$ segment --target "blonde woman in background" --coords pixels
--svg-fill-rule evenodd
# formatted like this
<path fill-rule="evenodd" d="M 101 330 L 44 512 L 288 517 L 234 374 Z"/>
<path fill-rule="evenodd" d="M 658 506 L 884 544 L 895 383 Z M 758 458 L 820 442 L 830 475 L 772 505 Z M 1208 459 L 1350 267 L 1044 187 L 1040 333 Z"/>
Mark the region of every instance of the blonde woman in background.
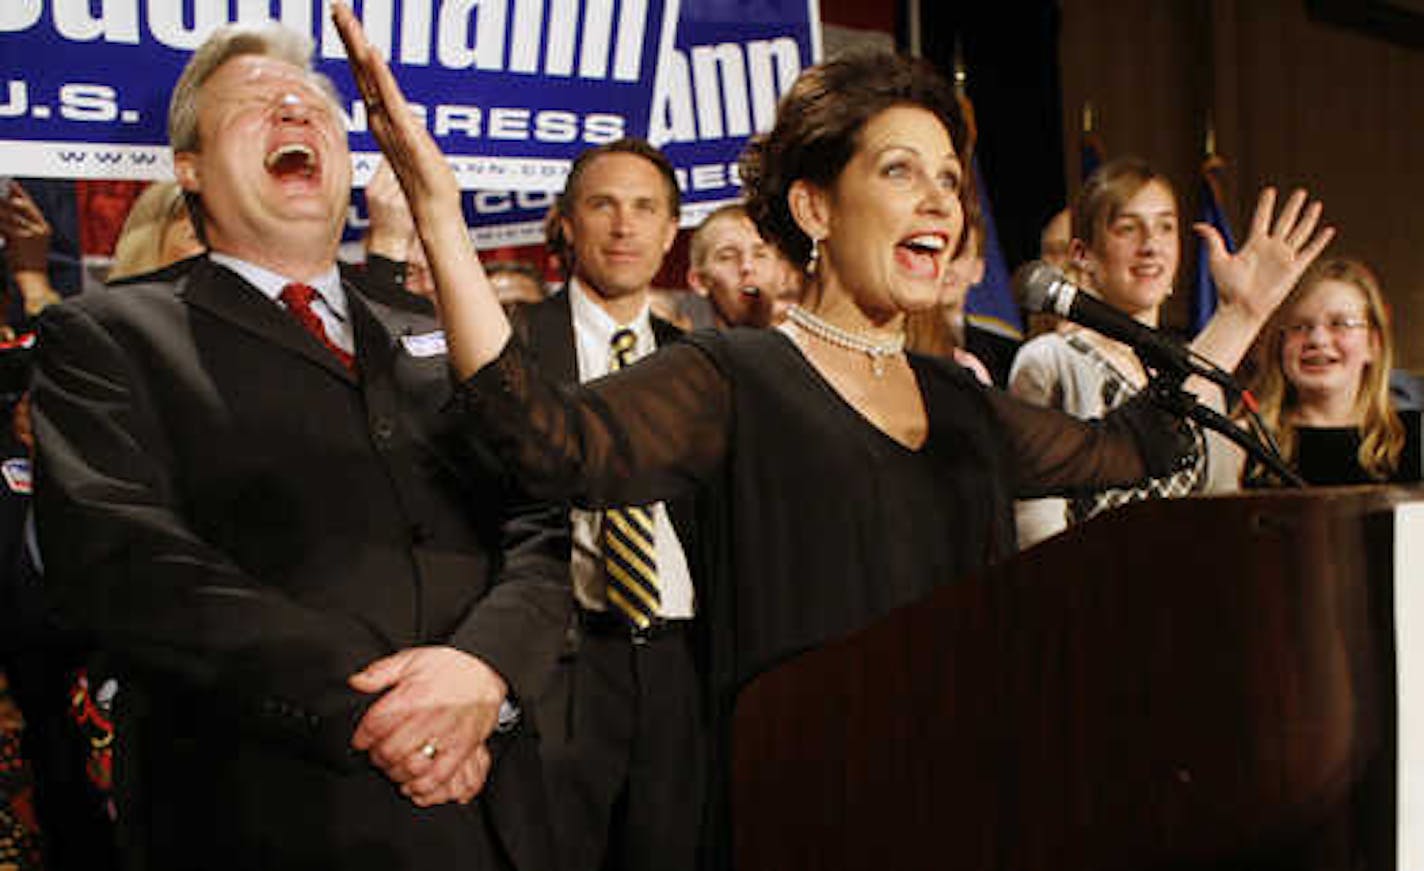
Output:
<path fill-rule="evenodd" d="M 1394 360 L 1391 320 L 1379 284 L 1371 269 L 1357 260 L 1331 259 L 1317 263 L 1307 271 L 1261 336 L 1254 389 L 1264 422 L 1277 439 L 1283 458 L 1311 485 L 1337 485 L 1421 480 L 1418 414 L 1396 412 L 1389 398 L 1389 376 Z M 1270 486 L 1276 483 L 1254 464 L 1249 464 L 1243 477 L 1247 486 Z"/>
<path fill-rule="evenodd" d="M 134 202 L 118 238 L 108 278 L 109 283 L 120 282 L 149 273 L 201 253 L 205 249 L 190 220 L 181 188 L 174 181 L 152 183 Z"/>

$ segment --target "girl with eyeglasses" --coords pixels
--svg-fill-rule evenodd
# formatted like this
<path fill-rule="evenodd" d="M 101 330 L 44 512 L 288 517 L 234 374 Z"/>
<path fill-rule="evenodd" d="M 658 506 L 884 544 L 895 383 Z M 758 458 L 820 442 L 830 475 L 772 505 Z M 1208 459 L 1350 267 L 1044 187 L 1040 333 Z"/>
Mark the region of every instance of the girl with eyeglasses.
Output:
<path fill-rule="evenodd" d="M 1377 279 L 1364 263 L 1346 258 L 1319 261 L 1306 272 L 1260 336 L 1254 389 L 1262 418 L 1279 443 L 1282 455 L 1312 486 L 1420 481 L 1420 458 L 1417 413 L 1410 415 L 1409 426 L 1391 406 L 1388 381 L 1394 358 L 1390 318 Z M 1246 486 L 1274 486 L 1277 482 L 1256 464 L 1248 464 L 1242 479 Z"/>

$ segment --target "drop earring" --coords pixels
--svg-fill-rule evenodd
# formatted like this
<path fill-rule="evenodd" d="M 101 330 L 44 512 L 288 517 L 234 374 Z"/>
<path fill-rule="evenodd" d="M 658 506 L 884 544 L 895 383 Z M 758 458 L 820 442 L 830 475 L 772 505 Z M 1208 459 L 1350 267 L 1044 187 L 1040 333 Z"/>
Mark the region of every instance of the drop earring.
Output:
<path fill-rule="evenodd" d="M 811 278 L 816 277 L 819 267 L 821 239 L 816 238 L 812 238 L 812 246 L 807 264 L 805 270 L 807 276 Z"/>

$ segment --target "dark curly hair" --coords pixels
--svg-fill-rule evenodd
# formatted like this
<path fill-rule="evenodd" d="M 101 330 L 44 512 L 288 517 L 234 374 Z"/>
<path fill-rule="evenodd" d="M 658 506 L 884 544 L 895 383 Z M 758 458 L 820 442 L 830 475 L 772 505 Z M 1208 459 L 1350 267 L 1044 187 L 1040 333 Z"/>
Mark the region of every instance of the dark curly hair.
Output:
<path fill-rule="evenodd" d="M 792 263 L 804 268 L 809 259 L 812 243 L 795 221 L 789 209 L 788 194 L 793 183 L 801 179 L 829 189 L 857 150 L 863 126 L 886 109 L 906 105 L 924 108 L 938 117 L 948 130 L 965 171 L 965 183 L 959 192 L 969 222 L 975 219 L 970 153 L 972 146 L 957 99 L 947 81 L 927 63 L 883 51 L 850 53 L 805 70 L 781 101 L 773 130 L 752 140 L 742 155 L 739 168 L 747 210 L 764 238 L 774 243 Z"/>

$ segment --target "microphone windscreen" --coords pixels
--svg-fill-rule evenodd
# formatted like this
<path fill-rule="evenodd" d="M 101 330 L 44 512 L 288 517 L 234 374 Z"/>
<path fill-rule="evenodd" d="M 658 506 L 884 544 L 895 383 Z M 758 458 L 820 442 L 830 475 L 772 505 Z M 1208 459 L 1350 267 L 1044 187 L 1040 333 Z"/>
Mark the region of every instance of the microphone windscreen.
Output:
<path fill-rule="evenodd" d="M 1012 281 L 1015 295 L 1022 307 L 1032 312 L 1041 312 L 1051 309 L 1050 294 L 1055 285 L 1064 281 L 1065 277 L 1059 269 L 1042 260 L 1036 260 L 1025 264 L 1016 270 Z"/>

